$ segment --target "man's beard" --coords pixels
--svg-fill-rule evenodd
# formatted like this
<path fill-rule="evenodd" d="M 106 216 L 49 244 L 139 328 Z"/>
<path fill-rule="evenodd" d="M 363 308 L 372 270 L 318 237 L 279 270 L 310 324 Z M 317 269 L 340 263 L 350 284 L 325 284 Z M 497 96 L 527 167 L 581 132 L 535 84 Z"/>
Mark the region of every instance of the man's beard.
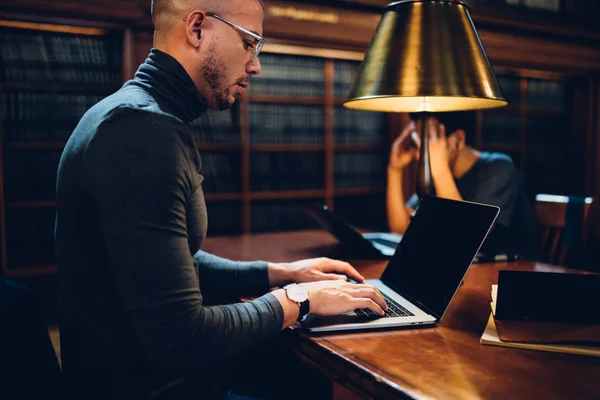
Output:
<path fill-rule="evenodd" d="M 218 110 L 227 110 L 231 105 L 229 99 L 229 89 L 226 85 L 227 76 L 224 74 L 227 69 L 225 63 L 218 57 L 216 49 L 217 47 L 214 41 L 209 47 L 207 51 L 207 56 L 204 64 L 202 67 L 202 72 L 210 87 L 211 95 L 215 102 Z"/>

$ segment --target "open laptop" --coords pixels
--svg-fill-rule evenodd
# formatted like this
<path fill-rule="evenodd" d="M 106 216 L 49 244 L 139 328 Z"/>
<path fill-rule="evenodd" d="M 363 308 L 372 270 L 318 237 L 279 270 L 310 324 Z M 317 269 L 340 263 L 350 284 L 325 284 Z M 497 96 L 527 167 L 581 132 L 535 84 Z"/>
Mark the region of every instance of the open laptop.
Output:
<path fill-rule="evenodd" d="M 431 324 L 440 321 L 479 249 L 487 236 L 500 210 L 498 207 L 476 203 L 450 200 L 434 197 L 425 197 L 421 203 L 380 280 L 366 280 L 370 284 L 378 288 L 385 297 L 390 309 L 385 317 L 380 317 L 368 310 L 358 310 L 337 316 L 325 317 L 310 316 L 302 323 L 302 327 L 314 332 L 369 329 Z"/>
<path fill-rule="evenodd" d="M 402 235 L 384 232 L 362 233 L 336 213 L 323 205 L 305 205 L 304 209 L 323 229 L 329 232 L 337 238 L 344 249 L 353 252 L 348 256 L 361 256 L 367 258 L 382 257 L 380 256 L 392 257 L 398 244 L 402 238 Z"/>

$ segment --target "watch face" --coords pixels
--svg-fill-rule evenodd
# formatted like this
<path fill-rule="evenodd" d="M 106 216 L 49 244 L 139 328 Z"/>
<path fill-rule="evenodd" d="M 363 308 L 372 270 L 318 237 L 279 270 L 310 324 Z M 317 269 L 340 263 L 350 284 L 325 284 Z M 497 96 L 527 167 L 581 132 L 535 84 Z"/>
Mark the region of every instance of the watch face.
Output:
<path fill-rule="evenodd" d="M 296 284 L 294 284 L 287 287 L 286 288 L 286 292 L 289 299 L 296 302 L 300 303 L 306 301 L 308 298 L 308 292 L 303 286 Z"/>

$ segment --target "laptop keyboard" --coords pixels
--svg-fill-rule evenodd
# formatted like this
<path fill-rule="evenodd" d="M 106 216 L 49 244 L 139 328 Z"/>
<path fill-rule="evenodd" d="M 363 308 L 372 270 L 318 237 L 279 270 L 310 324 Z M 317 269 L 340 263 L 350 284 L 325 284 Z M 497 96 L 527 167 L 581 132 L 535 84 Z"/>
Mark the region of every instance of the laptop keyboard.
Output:
<path fill-rule="evenodd" d="M 382 293 L 382 297 L 383 296 L 388 306 L 388 310 L 385 315 L 381 316 L 371 310 L 367 309 L 358 309 L 354 312 L 360 317 L 371 319 L 381 318 L 385 318 L 402 317 L 414 316 L 414 314 L 409 311 L 394 300 Z"/>

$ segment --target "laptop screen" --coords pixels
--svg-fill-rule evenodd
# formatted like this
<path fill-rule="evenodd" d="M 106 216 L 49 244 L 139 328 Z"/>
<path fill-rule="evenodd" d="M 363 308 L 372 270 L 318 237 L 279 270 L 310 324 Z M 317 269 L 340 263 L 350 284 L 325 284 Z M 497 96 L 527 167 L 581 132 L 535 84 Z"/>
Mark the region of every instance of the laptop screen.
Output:
<path fill-rule="evenodd" d="M 427 196 L 420 204 L 393 257 L 388 264 L 381 279 L 383 283 L 440 320 L 487 234 L 499 211 L 498 207 L 466 202 L 462 202 Z"/>

